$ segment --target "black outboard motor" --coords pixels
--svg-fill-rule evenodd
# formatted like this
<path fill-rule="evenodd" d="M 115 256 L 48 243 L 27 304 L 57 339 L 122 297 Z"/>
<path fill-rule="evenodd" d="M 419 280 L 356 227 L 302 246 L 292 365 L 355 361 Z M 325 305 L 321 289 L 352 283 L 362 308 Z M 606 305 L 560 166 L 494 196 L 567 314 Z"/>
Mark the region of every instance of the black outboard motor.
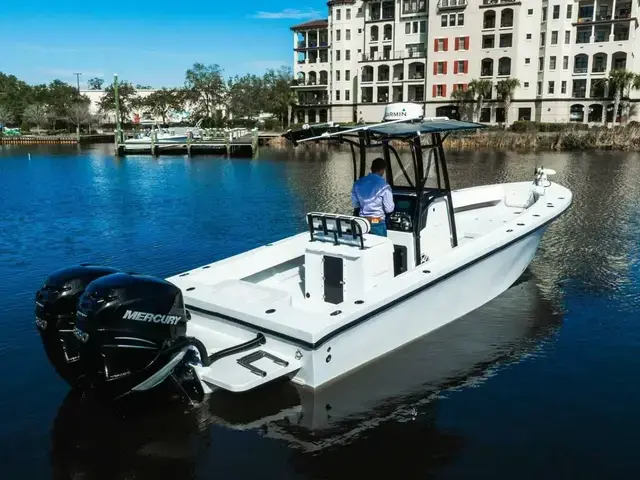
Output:
<path fill-rule="evenodd" d="M 161 383 L 184 361 L 189 349 L 190 340 L 186 336 L 187 315 L 181 290 L 170 282 L 154 277 L 121 273 L 116 273 L 97 279 L 89 285 L 79 301 L 75 331 L 81 359 L 86 375 L 87 386 L 100 390 L 104 396 L 118 397 L 134 390 L 147 390 Z"/>
<path fill-rule="evenodd" d="M 113 268 L 84 264 L 59 270 L 49 275 L 44 284 L 36 293 L 35 307 L 36 325 L 41 337 L 47 356 L 60 376 L 73 387 L 77 385 L 79 377 L 83 375 L 73 331 L 75 324 L 77 304 L 79 298 L 92 281 L 103 276 L 119 271 Z"/>

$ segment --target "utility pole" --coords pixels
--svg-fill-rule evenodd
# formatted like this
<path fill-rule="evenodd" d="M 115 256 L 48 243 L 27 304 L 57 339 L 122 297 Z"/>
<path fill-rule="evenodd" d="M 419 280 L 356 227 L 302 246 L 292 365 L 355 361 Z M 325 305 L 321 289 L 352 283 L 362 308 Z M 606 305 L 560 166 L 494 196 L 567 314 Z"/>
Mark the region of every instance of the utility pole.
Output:
<path fill-rule="evenodd" d="M 80 94 L 80 92 L 79 77 L 83 74 L 81 73 L 74 73 L 75 76 L 76 74 L 77 80 L 77 84 L 78 94 Z"/>
<path fill-rule="evenodd" d="M 76 75 L 77 79 L 77 83 L 78 97 L 79 98 L 81 94 L 80 93 L 80 88 L 79 79 L 82 74 L 83 73 L 78 72 L 73 74 Z M 76 126 L 76 139 L 78 143 L 79 145 L 80 143 L 80 127 L 79 122 Z"/>

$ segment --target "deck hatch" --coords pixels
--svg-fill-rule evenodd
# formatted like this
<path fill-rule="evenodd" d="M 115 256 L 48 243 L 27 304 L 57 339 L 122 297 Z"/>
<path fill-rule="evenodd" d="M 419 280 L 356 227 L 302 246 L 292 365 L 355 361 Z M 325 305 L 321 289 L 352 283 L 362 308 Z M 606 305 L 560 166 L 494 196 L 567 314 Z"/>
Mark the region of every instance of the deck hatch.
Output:
<path fill-rule="evenodd" d="M 325 255 L 323 258 L 323 269 L 324 291 L 324 300 L 328 303 L 337 304 L 342 303 L 344 299 L 343 280 L 343 260 L 342 258 Z"/>

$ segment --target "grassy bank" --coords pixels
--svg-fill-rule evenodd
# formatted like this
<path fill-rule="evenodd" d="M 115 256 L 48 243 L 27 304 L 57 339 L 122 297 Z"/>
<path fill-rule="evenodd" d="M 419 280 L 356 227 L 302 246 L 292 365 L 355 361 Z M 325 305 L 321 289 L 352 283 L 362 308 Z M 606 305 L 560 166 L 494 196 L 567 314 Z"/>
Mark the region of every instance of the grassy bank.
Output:
<path fill-rule="evenodd" d="M 508 131 L 488 131 L 480 132 L 470 135 L 451 135 L 444 144 L 449 148 L 457 150 L 473 150 L 484 149 L 488 150 L 545 151 L 614 150 L 627 151 L 640 150 L 640 127 L 630 126 L 631 127 L 601 128 L 593 128 L 588 130 L 568 129 L 557 132 L 529 132 L 519 133 Z"/>
<path fill-rule="evenodd" d="M 471 133 L 452 134 L 445 140 L 445 148 L 456 150 L 544 151 L 575 151 L 598 150 L 640 151 L 640 126 L 635 122 L 624 127 L 618 126 L 614 128 L 598 127 L 590 127 L 586 125 L 536 124 L 532 122 L 517 122 L 508 131 L 495 127 Z M 284 138 L 276 138 L 269 141 L 269 145 L 277 148 L 291 146 Z M 308 148 L 327 147 L 327 142 L 319 142 L 315 144 L 308 145 Z M 408 148 L 401 142 L 394 142 L 395 147 L 401 149 Z M 528 123 L 524 129 L 522 123 Z M 429 142 L 429 138 L 425 138 L 425 143 Z"/>

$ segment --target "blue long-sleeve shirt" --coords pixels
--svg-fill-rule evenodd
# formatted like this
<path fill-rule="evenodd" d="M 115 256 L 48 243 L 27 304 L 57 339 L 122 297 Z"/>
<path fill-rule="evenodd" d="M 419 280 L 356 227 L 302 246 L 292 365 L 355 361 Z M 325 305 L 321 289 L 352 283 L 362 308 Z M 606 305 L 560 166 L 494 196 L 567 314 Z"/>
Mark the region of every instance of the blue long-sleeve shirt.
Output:
<path fill-rule="evenodd" d="M 392 213 L 395 207 L 392 194 L 391 188 L 383 177 L 377 174 L 372 173 L 359 179 L 355 182 L 352 191 L 352 204 L 354 208 L 360 208 L 360 216 L 384 218 L 385 213 Z"/>

